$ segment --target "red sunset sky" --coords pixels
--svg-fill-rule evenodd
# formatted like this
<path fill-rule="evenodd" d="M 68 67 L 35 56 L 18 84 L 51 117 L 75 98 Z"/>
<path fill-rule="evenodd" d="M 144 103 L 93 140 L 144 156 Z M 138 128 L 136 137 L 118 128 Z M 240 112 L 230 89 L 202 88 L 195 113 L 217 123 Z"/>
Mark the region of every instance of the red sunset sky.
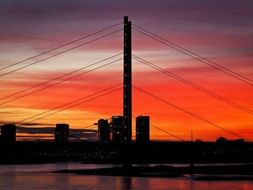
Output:
<path fill-rule="evenodd" d="M 18 1 L 2 0 L 0 6 L 0 123 L 19 121 L 112 86 L 122 82 L 122 60 L 94 71 L 52 87 L 8 103 L 4 103 L 23 94 L 3 99 L 3 98 L 14 93 L 67 73 L 122 52 L 123 35 L 121 31 L 102 39 L 18 71 L 9 74 L 5 74 L 26 65 L 85 42 L 122 28 L 122 25 L 41 56 L 2 70 L 2 68 L 104 28 L 123 21 L 123 16 L 127 15 L 133 23 L 159 35 L 168 40 L 192 51 L 214 62 L 246 77 L 253 81 L 253 2 L 249 0 L 237 1 L 220 0 L 206 1 L 190 0 L 122 1 L 115 0 L 71 1 L 64 0 L 60 1 L 39 0 L 33 1 Z M 133 59 L 133 84 L 233 132 L 249 140 L 253 140 L 253 115 L 242 111 L 161 73 Z M 189 57 L 144 35 L 133 30 L 133 53 L 151 62 L 212 92 L 230 100 L 248 109 L 253 111 L 253 86 L 236 79 L 203 63 Z M 238 138 L 228 133 L 148 96 L 137 90 L 133 90 L 133 115 L 151 115 L 151 123 L 185 140 L 190 140 L 192 130 L 195 138 L 212 141 L 221 135 L 230 139 Z M 51 126 L 59 122 L 69 123 L 72 128 L 81 128 L 91 125 L 99 119 L 122 114 L 122 89 L 98 99 L 83 104 L 31 123 L 30 127 L 40 127 Z M 178 140 L 173 137 L 151 127 L 151 140 Z"/>

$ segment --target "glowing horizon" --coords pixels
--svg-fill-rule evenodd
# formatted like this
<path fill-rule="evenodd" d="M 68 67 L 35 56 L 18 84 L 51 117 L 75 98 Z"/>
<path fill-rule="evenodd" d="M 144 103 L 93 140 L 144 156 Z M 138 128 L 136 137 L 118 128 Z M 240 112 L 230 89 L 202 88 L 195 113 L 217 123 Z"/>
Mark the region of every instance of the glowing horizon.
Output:
<path fill-rule="evenodd" d="M 238 6 L 227 7 L 221 3 L 219 7 L 226 12 L 213 12 L 205 8 L 207 3 L 200 3 L 201 8 L 195 13 L 195 3 L 191 2 L 191 9 L 182 12 L 179 18 L 176 11 L 187 8 L 182 4 L 178 3 L 173 4 L 160 1 L 165 6 L 145 4 L 142 12 L 136 7 L 130 11 L 128 9 L 135 6 L 130 2 L 127 9 L 112 0 L 113 5 L 112 9 L 117 8 L 122 11 L 107 13 L 109 8 L 105 8 L 102 18 L 99 7 L 90 2 L 88 6 L 93 7 L 93 11 L 83 12 L 76 6 L 72 4 L 75 13 L 71 19 L 71 12 L 67 7 L 70 3 L 66 1 L 62 1 L 66 7 L 61 7 L 54 13 L 48 2 L 41 3 L 41 8 L 48 11 L 49 17 L 43 12 L 39 11 L 37 16 L 45 16 L 43 21 L 40 25 L 35 22 L 35 18 L 30 17 L 33 9 L 39 9 L 36 4 L 31 4 L 26 8 L 19 4 L 2 4 L 8 11 L 2 10 L 5 18 L 1 17 L 2 25 L 5 29 L 0 31 L 0 69 L 16 62 L 35 55 L 111 25 L 120 22 L 124 15 L 128 15 L 130 20 L 137 24 L 216 63 L 252 79 L 253 43 L 253 15 L 246 5 L 239 7 L 240 10 L 248 10 L 247 14 L 238 11 L 237 17 L 231 13 L 237 10 Z M 186 85 L 138 62 L 133 59 L 133 84 L 153 93 L 189 111 L 197 114 L 247 139 L 253 140 L 253 132 L 252 128 L 253 120 L 252 116 Z M 180 53 L 133 30 L 133 53 L 165 69 L 217 94 L 252 110 L 253 106 L 253 90 L 251 86 Z M 18 121 L 54 108 L 122 82 L 122 71 L 123 61 L 119 61 L 110 65 L 15 101 L 0 106 L 0 123 L 10 122 L 14 123 Z M 1 88 L 0 99 L 6 96 L 75 70 L 122 52 L 123 33 L 119 32 L 108 37 L 24 69 L 5 76 L 0 77 L 0 84 Z M 133 115 L 150 115 L 151 123 L 169 132 L 186 140 L 190 140 L 192 130 L 195 139 L 214 141 L 219 135 L 231 139 L 237 138 L 225 132 L 186 114 L 133 89 Z M 122 89 L 97 99 L 37 121 L 34 126 L 41 127 L 57 123 L 68 123 L 73 128 L 82 128 L 90 125 L 101 118 L 108 118 L 113 115 L 122 115 Z M 176 138 L 151 128 L 151 140 L 176 140 Z M 60 51 L 60 50 L 20 64 L 22 66 L 44 58 Z M 0 75 L 19 67 L 15 66 L 0 72 Z M 204 11 L 216 17 L 205 17 Z M 172 7 L 169 13 L 165 7 Z M 161 8 L 153 11 L 153 6 Z M 16 18 L 24 18 L 23 23 Z M 81 42 L 90 41 L 92 37 Z M 152 11 L 155 17 L 149 16 Z M 84 70 L 85 71 L 96 67 L 95 66 Z M 0 100 L 0 103 L 10 99 Z M 62 50 L 72 47 L 68 46 Z M 90 20 L 86 18 L 90 15 Z M 14 24 L 9 26 L 9 22 Z"/>

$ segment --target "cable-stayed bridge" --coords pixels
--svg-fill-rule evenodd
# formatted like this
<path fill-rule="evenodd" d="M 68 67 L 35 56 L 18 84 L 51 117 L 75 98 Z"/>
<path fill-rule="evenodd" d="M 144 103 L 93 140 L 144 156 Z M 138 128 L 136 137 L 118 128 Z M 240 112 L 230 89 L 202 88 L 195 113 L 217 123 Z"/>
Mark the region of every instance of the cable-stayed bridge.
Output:
<path fill-rule="evenodd" d="M 132 100 L 132 89 L 140 92 L 162 103 L 180 111 L 185 114 L 189 115 L 208 125 L 223 131 L 237 138 L 247 139 L 244 136 L 240 135 L 235 132 L 200 115 L 191 110 L 188 110 L 176 104 L 172 101 L 163 98 L 154 93 L 135 85 L 132 85 L 131 78 L 132 68 L 128 66 L 131 65 L 132 59 L 141 63 L 153 69 L 166 77 L 172 78 L 198 91 L 222 102 L 228 105 L 233 109 L 236 109 L 248 115 L 253 115 L 253 110 L 230 99 L 216 93 L 183 77 L 173 73 L 166 69 L 161 67 L 139 55 L 132 53 L 132 39 L 128 35 L 136 32 L 160 43 L 166 47 L 171 48 L 222 73 L 251 87 L 253 86 L 253 80 L 243 75 L 218 64 L 194 52 L 164 38 L 161 36 L 150 31 L 145 28 L 130 22 L 125 17 L 125 21 L 117 23 L 87 35 L 81 37 L 28 58 L 0 68 L 0 78 L 7 76 L 55 57 L 66 53 L 89 44 L 95 43 L 100 40 L 121 32 L 123 31 L 124 46 L 123 51 L 106 58 L 84 66 L 72 71 L 15 92 L 3 97 L 0 97 L 0 107 L 3 107 L 8 104 L 47 89 L 52 88 L 58 85 L 97 70 L 107 66 L 112 66 L 114 63 L 122 61 L 124 70 L 123 75 L 124 81 L 121 83 L 115 84 L 109 87 L 105 87 L 104 89 L 68 102 L 53 108 L 17 121 L 15 123 L 20 125 L 25 124 L 31 124 L 36 121 L 43 119 L 87 102 L 93 101 L 107 95 L 123 89 L 124 93 L 123 98 L 124 106 L 123 104 L 124 126 L 127 131 L 129 140 L 131 140 L 132 128 Z M 184 139 L 152 123 L 151 126 L 154 130 L 159 130 L 181 141 L 184 141 Z M 72 47 L 65 49 L 64 48 L 70 45 L 74 45 Z M 29 63 L 24 65 L 27 61 L 32 61 Z M 40 59 L 41 56 L 45 56 L 44 58 Z M 90 129 L 91 125 L 86 128 Z M 58 53 L 54 53 L 57 49 Z M 76 45 L 77 41 L 80 44 Z M 83 40 L 88 40 L 84 42 Z"/>

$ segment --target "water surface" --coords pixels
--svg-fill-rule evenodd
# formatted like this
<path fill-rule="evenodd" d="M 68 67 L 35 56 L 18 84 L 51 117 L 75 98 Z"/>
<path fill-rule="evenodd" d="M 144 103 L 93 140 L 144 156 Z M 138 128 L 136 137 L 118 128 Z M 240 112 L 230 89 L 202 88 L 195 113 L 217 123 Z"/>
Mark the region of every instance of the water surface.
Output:
<path fill-rule="evenodd" d="M 55 164 L 44 164 L 22 165 L 0 165 L 0 190 L 4 190 L 8 189 L 13 190 L 35 190 L 39 189 L 52 190 L 227 190 L 225 189 L 233 190 L 253 190 L 253 182 L 251 181 L 194 181 L 187 178 L 153 178 L 131 177 L 122 177 L 100 176 L 93 176 L 70 174 L 51 173 L 51 171 L 68 168 L 70 169 L 110 167 L 110 165 L 79 164 L 79 163 L 59 163 Z"/>

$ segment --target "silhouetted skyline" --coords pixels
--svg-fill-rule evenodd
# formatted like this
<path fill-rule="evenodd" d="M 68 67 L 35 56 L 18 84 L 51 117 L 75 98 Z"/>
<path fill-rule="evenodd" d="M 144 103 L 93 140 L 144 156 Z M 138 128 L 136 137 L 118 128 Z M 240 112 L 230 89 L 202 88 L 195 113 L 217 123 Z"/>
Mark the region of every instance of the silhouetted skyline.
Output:
<path fill-rule="evenodd" d="M 90 70 L 95 67 L 83 68 L 91 64 L 122 52 L 123 44 L 122 25 L 118 25 L 99 34 L 40 56 L 5 69 L 4 68 L 25 59 L 115 24 L 122 23 L 123 15 L 128 15 L 130 20 L 136 25 L 153 32 L 161 37 L 196 53 L 214 62 L 246 77 L 251 78 L 253 70 L 252 63 L 252 2 L 248 0 L 238 3 L 221 0 L 197 2 L 185 0 L 176 2 L 166 1 L 129 1 L 124 3 L 113 0 L 108 1 L 106 6 L 100 1 L 85 2 L 79 1 L 75 4 L 65 0 L 58 4 L 52 4 L 46 1 L 15 3 L 5 0 L 0 2 L 1 26 L 0 37 L 0 77 L 1 90 L 0 103 L 0 123 L 15 123 L 22 120 L 18 125 L 41 128 L 54 125 L 59 122 L 68 123 L 74 129 L 79 129 L 91 125 L 100 118 L 108 118 L 113 115 L 122 115 L 122 91 L 119 90 L 90 102 L 84 103 L 72 108 L 35 121 L 30 120 L 22 121 L 34 115 L 42 113 L 64 104 L 122 82 L 122 59 L 112 64 L 48 88 L 20 98 L 19 97 L 31 92 L 56 83 L 61 79 L 51 81 L 39 87 L 34 86 L 78 69 L 84 68 L 76 74 Z M 218 95 L 236 103 L 232 106 L 186 85 L 172 78 L 168 77 L 133 59 L 133 85 L 138 86 L 183 108 L 199 115 L 234 133 L 247 139 L 253 140 L 252 122 L 252 115 L 248 114 L 247 108 L 251 112 L 253 103 L 252 98 L 253 93 L 252 86 L 189 57 L 136 31 L 133 31 L 133 46 L 134 54 L 149 61 L 170 72 L 186 79 Z M 133 90 L 133 115 L 151 115 L 153 124 L 169 133 L 164 133 L 151 125 L 151 140 L 177 140 L 174 135 L 186 140 L 190 139 L 192 130 L 195 139 L 202 139 L 208 141 L 215 141 L 218 136 L 223 136 L 229 139 L 235 139 L 239 138 L 179 111 L 140 92 Z M 105 35 L 111 32 L 115 33 L 94 42 L 60 55 L 9 74 L 7 73 L 38 60 Z M 31 87 L 35 87 L 7 98 L 6 97 Z M 116 61 L 123 56 L 114 57 Z"/>

